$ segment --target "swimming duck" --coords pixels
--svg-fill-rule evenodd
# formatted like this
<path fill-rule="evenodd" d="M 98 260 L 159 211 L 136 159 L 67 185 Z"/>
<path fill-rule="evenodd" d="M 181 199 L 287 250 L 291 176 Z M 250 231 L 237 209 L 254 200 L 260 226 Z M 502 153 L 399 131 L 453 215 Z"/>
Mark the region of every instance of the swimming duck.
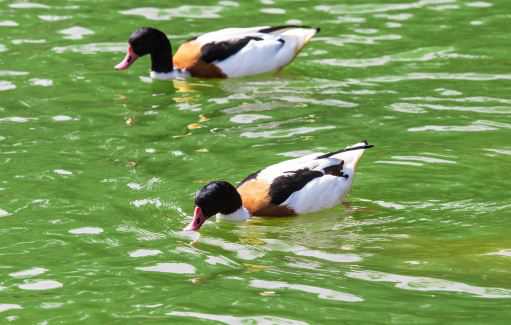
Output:
<path fill-rule="evenodd" d="M 315 153 L 277 163 L 260 170 L 248 176 L 235 187 L 226 181 L 214 181 L 207 184 L 196 194 L 194 215 L 190 224 L 183 229 L 187 231 L 198 231 L 205 222 L 211 217 L 217 215 L 217 219 L 222 219 L 234 221 L 243 221 L 248 219 L 252 216 L 288 216 L 309 213 L 336 206 L 341 203 L 346 194 L 350 190 L 357 165 L 365 150 L 373 146 L 364 141 L 337 151 L 326 153 Z"/>
<path fill-rule="evenodd" d="M 164 80 L 179 78 L 185 78 L 190 76 L 204 78 L 221 78 L 238 77 L 263 73 L 280 69 L 291 62 L 306 44 L 320 29 L 307 26 L 285 25 L 276 27 L 228 28 L 204 34 L 187 41 L 180 46 L 173 57 L 171 44 L 166 35 L 160 30 L 149 27 L 144 27 L 133 32 L 128 41 L 128 47 L 126 57 L 114 67 L 118 70 L 124 70 L 128 68 L 140 57 L 150 54 L 151 58 L 151 78 Z"/>

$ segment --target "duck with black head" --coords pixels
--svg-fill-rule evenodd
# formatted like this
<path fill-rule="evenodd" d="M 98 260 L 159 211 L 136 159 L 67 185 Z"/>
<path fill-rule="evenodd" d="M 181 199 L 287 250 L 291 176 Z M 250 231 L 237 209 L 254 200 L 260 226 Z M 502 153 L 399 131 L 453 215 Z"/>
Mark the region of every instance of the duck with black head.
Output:
<path fill-rule="evenodd" d="M 191 223 L 183 230 L 198 231 L 209 218 L 215 216 L 219 219 L 235 221 L 246 221 L 252 216 L 263 216 L 268 217 L 289 216 L 314 212 L 324 209 L 331 208 L 341 203 L 347 193 L 351 188 L 357 166 L 365 150 L 373 146 L 364 141 L 337 151 L 326 153 L 314 153 L 298 158 L 283 161 L 260 170 L 248 176 L 236 187 L 225 181 L 214 181 L 207 184 L 196 194 L 194 214 Z"/>
<path fill-rule="evenodd" d="M 222 78 L 239 77 L 263 73 L 281 69 L 292 61 L 316 33 L 320 29 L 306 26 L 288 25 L 281 26 L 265 26 L 246 28 L 228 28 L 208 33 L 192 38 L 181 45 L 173 57 L 171 44 L 166 35 L 160 30 L 150 27 L 144 27 L 133 32 L 128 41 L 128 47 L 126 57 L 114 68 L 118 70 L 126 70 L 139 58 L 149 54 L 151 58 L 151 78 L 164 80 L 189 77 L 212 78 Z"/>

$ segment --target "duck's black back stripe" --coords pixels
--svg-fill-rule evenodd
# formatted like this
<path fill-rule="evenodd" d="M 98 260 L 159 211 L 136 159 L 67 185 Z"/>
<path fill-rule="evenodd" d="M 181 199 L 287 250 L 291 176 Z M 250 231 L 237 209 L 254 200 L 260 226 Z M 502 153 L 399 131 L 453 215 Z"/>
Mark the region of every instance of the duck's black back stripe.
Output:
<path fill-rule="evenodd" d="M 279 30 L 284 29 L 293 28 L 297 28 L 316 29 L 318 33 L 320 30 L 320 28 L 310 27 L 312 26 L 300 25 L 280 25 L 278 26 L 274 26 L 266 28 L 264 28 L 258 31 L 258 32 L 263 33 L 272 33 Z"/>
<path fill-rule="evenodd" d="M 317 157 L 314 159 L 320 159 L 327 158 L 339 153 L 356 150 L 372 148 L 375 145 L 369 145 L 366 140 L 365 142 L 364 140 L 365 144 L 360 146 L 349 148 L 327 153 L 323 155 Z"/>
<path fill-rule="evenodd" d="M 314 171 L 307 169 L 303 169 L 275 178 L 270 187 L 269 192 L 270 199 L 272 204 L 278 205 L 284 202 L 289 196 L 295 192 L 300 190 L 308 183 L 315 178 L 323 176 L 323 173 L 319 171 Z"/>
<path fill-rule="evenodd" d="M 244 47 L 252 40 L 258 41 L 262 40 L 262 37 L 248 36 L 246 37 L 229 41 L 225 41 L 208 43 L 202 46 L 201 53 L 201 60 L 207 63 L 211 63 L 215 61 L 220 61 L 224 60 L 240 51 Z"/>

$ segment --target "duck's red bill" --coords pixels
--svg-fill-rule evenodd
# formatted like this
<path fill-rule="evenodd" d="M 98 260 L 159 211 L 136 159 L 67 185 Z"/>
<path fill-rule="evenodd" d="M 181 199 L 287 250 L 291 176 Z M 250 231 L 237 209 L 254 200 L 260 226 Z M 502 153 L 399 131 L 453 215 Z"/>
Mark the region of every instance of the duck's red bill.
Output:
<path fill-rule="evenodd" d="M 137 60 L 139 56 L 132 50 L 131 46 L 129 46 L 127 50 L 127 53 L 124 59 L 118 64 L 114 67 L 117 70 L 123 70 L 127 69 L 131 65 Z"/>
<path fill-rule="evenodd" d="M 193 219 L 189 225 L 182 230 L 187 231 L 198 231 L 204 223 L 206 219 L 203 214 L 201 208 L 197 207 L 195 207 Z"/>

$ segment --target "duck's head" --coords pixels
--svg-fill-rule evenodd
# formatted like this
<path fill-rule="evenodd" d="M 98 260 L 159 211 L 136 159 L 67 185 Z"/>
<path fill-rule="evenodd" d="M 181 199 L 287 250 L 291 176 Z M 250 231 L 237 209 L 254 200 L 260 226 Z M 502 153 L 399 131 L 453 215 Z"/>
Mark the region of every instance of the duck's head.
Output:
<path fill-rule="evenodd" d="M 157 29 L 149 27 L 142 27 L 132 33 L 128 41 L 128 47 L 126 57 L 114 68 L 118 70 L 123 70 L 127 69 L 140 57 L 150 54 L 151 56 L 152 65 L 151 70 L 157 72 L 169 72 L 173 70 L 172 61 L 172 50 L 170 42 L 165 34 L 161 31 Z"/>
<path fill-rule="evenodd" d="M 233 213 L 242 207 L 242 200 L 240 195 L 234 186 L 227 182 L 223 181 L 213 181 L 204 186 L 201 190 L 196 193 L 194 215 L 191 223 L 183 230 L 190 231 L 198 231 L 205 222 L 207 220 L 218 213 L 226 215 Z"/>

